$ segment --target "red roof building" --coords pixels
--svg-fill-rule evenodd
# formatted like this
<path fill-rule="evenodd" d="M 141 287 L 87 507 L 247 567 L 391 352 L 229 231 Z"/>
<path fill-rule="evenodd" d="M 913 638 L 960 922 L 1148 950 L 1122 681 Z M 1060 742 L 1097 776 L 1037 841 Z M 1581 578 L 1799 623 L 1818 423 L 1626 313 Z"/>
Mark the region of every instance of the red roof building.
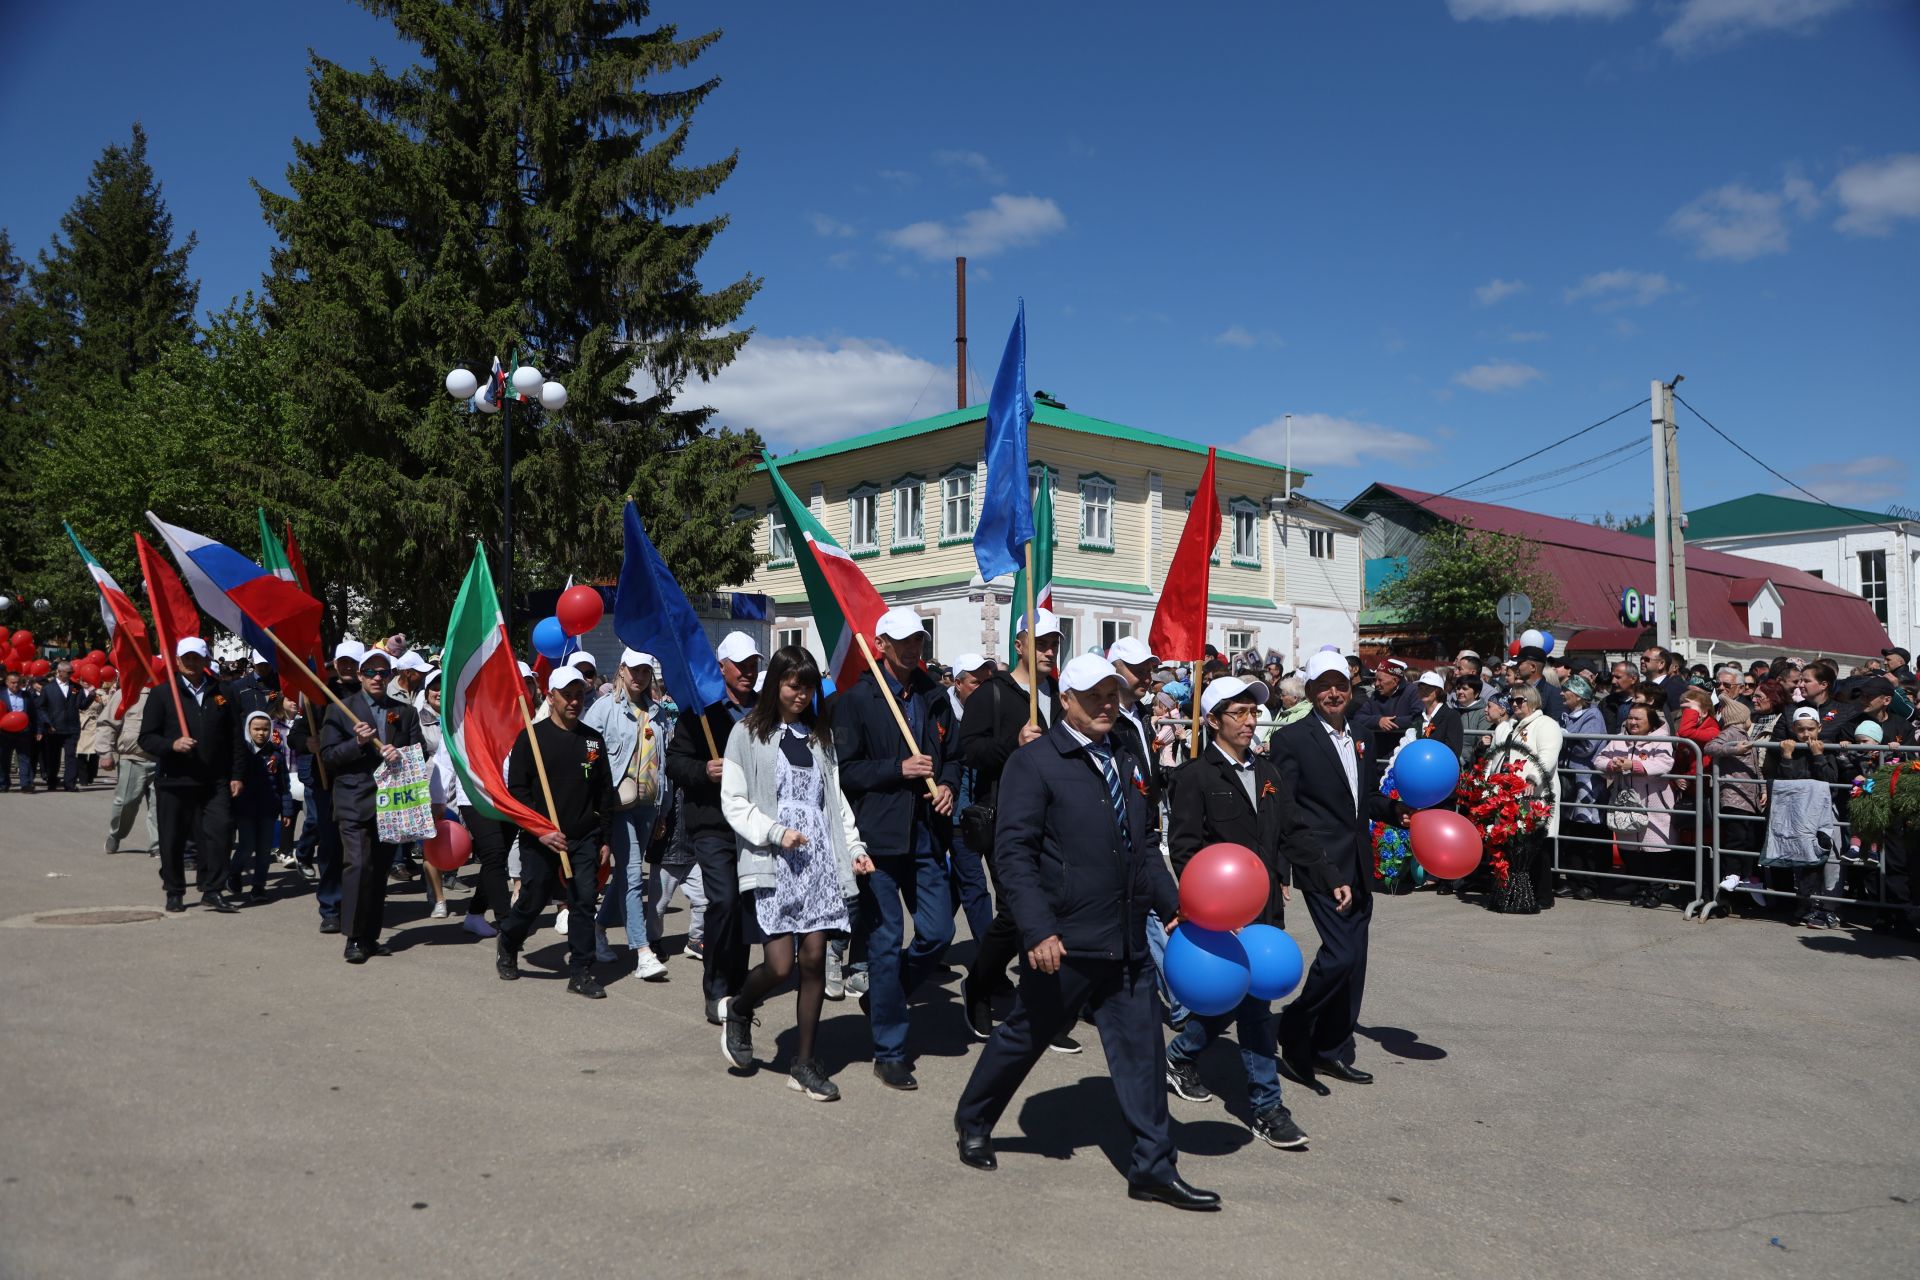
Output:
<path fill-rule="evenodd" d="M 1630 588 L 1650 597 L 1655 589 L 1654 540 L 1579 522 L 1505 507 L 1445 497 L 1395 485 L 1374 484 L 1344 508 L 1367 523 L 1363 544 L 1367 558 L 1412 556 L 1425 532 L 1442 521 L 1524 538 L 1538 545 L 1541 569 L 1558 584 L 1562 617 L 1552 619 L 1570 652 L 1626 652 L 1653 643 L 1654 626 L 1626 627 L 1621 618 L 1622 593 Z M 1725 553 L 1689 547 L 1686 553 L 1690 653 L 1693 659 L 1771 657 L 1780 653 L 1831 657 L 1850 664 L 1877 655 L 1891 643 L 1871 605 L 1859 595 L 1802 571 Z"/>

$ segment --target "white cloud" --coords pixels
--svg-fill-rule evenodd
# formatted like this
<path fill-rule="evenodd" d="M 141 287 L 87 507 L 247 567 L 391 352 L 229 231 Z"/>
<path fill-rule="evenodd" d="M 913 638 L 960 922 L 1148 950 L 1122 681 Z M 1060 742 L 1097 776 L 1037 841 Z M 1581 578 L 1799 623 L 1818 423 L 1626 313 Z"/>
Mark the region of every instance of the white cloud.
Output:
<path fill-rule="evenodd" d="M 1835 223 L 1837 229 L 1851 234 L 1879 236 L 1889 234 L 1897 220 L 1920 218 L 1920 153 L 1906 153 L 1855 165 L 1842 172 L 1832 185 L 1831 194 L 1845 212 Z"/>
<path fill-rule="evenodd" d="M 1675 212 L 1668 221 L 1668 232 L 1694 241 L 1696 255 L 1702 258 L 1743 261 L 1788 250 L 1790 214 L 1809 218 L 1818 208 L 1819 198 L 1810 182 L 1790 176 L 1777 192 L 1758 191 L 1735 182 L 1710 190 Z"/>
<path fill-rule="evenodd" d="M 973 150 L 940 150 L 933 153 L 933 160 L 944 168 L 991 185 L 1000 185 L 1006 183 L 1006 178 L 989 160 L 983 153 Z"/>
<path fill-rule="evenodd" d="M 1457 373 L 1451 380 L 1456 384 L 1473 390 L 1492 393 L 1517 389 L 1546 376 L 1542 371 L 1532 366 L 1502 358 L 1498 358 Z"/>
<path fill-rule="evenodd" d="M 816 212 L 808 215 L 809 222 L 818 236 L 832 238 L 850 238 L 857 234 L 857 229 L 850 224 L 822 213 Z"/>
<path fill-rule="evenodd" d="M 1495 278 L 1484 284 L 1477 287 L 1474 292 L 1478 303 L 1483 306 L 1491 306 L 1508 297 L 1525 292 L 1528 287 L 1524 281 L 1516 279 L 1510 280 Z"/>
<path fill-rule="evenodd" d="M 1412 464 L 1433 452 L 1433 442 L 1421 436 L 1369 422 L 1319 413 L 1293 414 L 1292 463 L 1304 469 L 1358 466 L 1365 460 Z M 1286 420 L 1280 417 L 1254 428 L 1229 446 L 1230 450 L 1279 462 L 1287 459 Z"/>
<path fill-rule="evenodd" d="M 1825 17 L 1851 5 L 1855 0 L 1684 0 L 1670 24 L 1661 32 L 1660 43 L 1682 54 L 1702 48 L 1729 44 L 1757 31 L 1806 32 Z"/>
<path fill-rule="evenodd" d="M 877 176 L 890 185 L 903 190 L 916 185 L 919 180 L 918 175 L 910 171 L 895 169 L 883 169 L 876 172 Z"/>
<path fill-rule="evenodd" d="M 1568 304 L 1593 298 L 1597 309 L 1606 310 L 1627 306 L 1647 306 L 1679 289 L 1662 273 L 1636 271 L 1624 268 L 1588 275 L 1579 284 L 1564 291 L 1563 298 Z"/>
<path fill-rule="evenodd" d="M 933 261 L 957 255 L 985 257 L 1009 248 L 1027 245 L 1065 229 L 1067 224 L 1063 213 L 1051 198 L 1002 194 L 993 197 L 988 207 L 966 211 L 954 222 L 924 221 L 884 233 L 885 242 Z"/>
<path fill-rule="evenodd" d="M 1277 335 L 1265 330 L 1253 331 L 1242 325 L 1234 324 L 1213 337 L 1215 344 L 1242 349 L 1252 349 L 1258 347 L 1276 348 L 1284 345 L 1284 340 Z"/>
<path fill-rule="evenodd" d="M 1807 464 L 1791 469 L 1792 478 L 1826 501 L 1837 505 L 1876 510 L 1906 495 L 1908 464 L 1900 458 L 1889 455 L 1875 455 L 1834 462 Z M 1783 496 L 1805 497 L 1797 491 L 1784 486 L 1775 491 Z"/>
<path fill-rule="evenodd" d="M 1509 332 L 1505 337 L 1508 342 L 1519 344 L 1544 342 L 1549 340 L 1550 334 L 1545 331 L 1525 331 L 1517 330 Z"/>
<path fill-rule="evenodd" d="M 1563 17 L 1593 17 L 1616 18 L 1632 10 L 1634 0 L 1447 0 L 1449 12 L 1457 20 L 1503 20 L 1511 18 L 1548 19 Z"/>
<path fill-rule="evenodd" d="M 674 402 L 678 409 L 708 404 L 717 410 L 719 421 L 734 428 L 757 428 L 770 442 L 784 448 L 804 447 L 898 423 L 948 407 L 954 372 L 883 342 L 851 338 L 829 342 L 811 338 L 755 337 L 749 339 L 738 356 L 711 382 L 689 381 Z"/>

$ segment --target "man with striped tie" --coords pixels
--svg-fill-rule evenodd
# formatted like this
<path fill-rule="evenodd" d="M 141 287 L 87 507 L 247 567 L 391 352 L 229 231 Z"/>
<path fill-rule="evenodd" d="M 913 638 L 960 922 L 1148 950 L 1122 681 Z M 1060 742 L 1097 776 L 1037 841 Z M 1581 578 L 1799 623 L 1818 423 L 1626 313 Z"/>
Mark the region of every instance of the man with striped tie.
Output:
<path fill-rule="evenodd" d="M 1177 889 L 1148 831 L 1144 763 L 1111 731 L 1119 712 L 1121 678 L 1107 658 L 1084 654 L 1068 663 L 1059 680 L 1062 714 L 1045 734 L 1014 752 L 1001 779 L 995 833 L 996 868 L 1001 892 L 1019 931 L 1024 963 L 1014 1010 L 990 1038 L 955 1111 L 960 1159 L 974 1169 L 996 1168 L 990 1133 L 1050 1040 L 1087 1011 L 1098 1029 L 1122 1112 L 1135 1136 L 1128 1175 L 1130 1197 L 1198 1211 L 1219 1208 L 1219 1195 L 1189 1186 L 1177 1174 L 1163 1081 L 1164 1051 L 1158 997 L 1146 943 L 1149 910 L 1170 928 L 1177 918 Z"/>

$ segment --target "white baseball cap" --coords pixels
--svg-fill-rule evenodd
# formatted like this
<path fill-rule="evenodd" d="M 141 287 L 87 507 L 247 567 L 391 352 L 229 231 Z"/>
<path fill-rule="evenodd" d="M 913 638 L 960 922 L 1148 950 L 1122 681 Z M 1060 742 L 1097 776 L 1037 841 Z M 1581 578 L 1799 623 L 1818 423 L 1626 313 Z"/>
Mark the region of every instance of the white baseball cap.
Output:
<path fill-rule="evenodd" d="M 721 661 L 733 662 L 737 665 L 751 658 L 760 658 L 764 657 L 751 637 L 744 632 L 736 630 L 728 633 L 716 648 L 716 658 Z"/>
<path fill-rule="evenodd" d="M 360 664 L 363 671 L 369 666 L 377 661 L 385 663 L 391 671 L 394 666 L 394 660 L 385 649 L 378 647 L 367 649 L 360 659 Z"/>
<path fill-rule="evenodd" d="M 636 667 L 643 666 L 657 670 L 658 662 L 652 655 L 629 647 L 625 649 L 620 660 L 623 667 Z"/>
<path fill-rule="evenodd" d="M 1060 687 L 1063 691 L 1078 692 L 1090 690 L 1106 679 L 1119 679 L 1118 674 L 1112 663 L 1105 658 L 1094 654 L 1084 654 L 1075 657 L 1067 663 L 1060 676 Z M 1040 616 L 1043 627 L 1049 615 L 1042 611 Z"/>
<path fill-rule="evenodd" d="M 597 660 L 587 651 L 581 648 L 568 656 L 563 664 L 577 669 L 582 663 L 592 666 L 597 673 L 598 669 Z"/>
<path fill-rule="evenodd" d="M 524 661 L 520 661 L 518 664 L 520 676 L 524 679 L 533 677 L 535 673 L 531 667 Z"/>
<path fill-rule="evenodd" d="M 919 615 L 910 608 L 898 606 L 886 610 L 876 625 L 876 635 L 890 639 L 905 640 L 925 633 L 925 625 Z"/>
<path fill-rule="evenodd" d="M 1470 649 L 1462 649 L 1455 657 L 1456 662 L 1463 660 L 1470 660 L 1476 662 L 1482 662 L 1482 655 L 1477 652 Z"/>
<path fill-rule="evenodd" d="M 554 669 L 547 679 L 547 687 L 549 691 L 558 690 L 576 683 L 584 683 L 585 678 L 577 667 L 569 664 L 562 664 Z"/>
<path fill-rule="evenodd" d="M 410 649 L 405 652 L 393 663 L 396 670 L 417 671 L 425 672 L 431 669 L 429 665 L 417 651 Z"/>
<path fill-rule="evenodd" d="M 1202 712 L 1209 714 L 1218 707 L 1236 698 L 1250 695 L 1260 704 L 1265 704 L 1270 696 L 1269 688 L 1260 681 L 1228 676 L 1218 678 L 1206 685 L 1201 697 Z"/>
<path fill-rule="evenodd" d="M 1799 706 L 1791 714 L 1790 721 L 1808 720 L 1818 722 L 1820 718 L 1819 712 L 1811 706 Z"/>
<path fill-rule="evenodd" d="M 1428 670 L 1421 675 L 1416 682 L 1419 685 L 1424 685 L 1444 690 L 1446 686 L 1446 679 L 1436 670 Z"/>
<path fill-rule="evenodd" d="M 176 644 L 175 653 L 176 657 L 184 656 L 189 653 L 194 653 L 204 658 L 211 657 L 208 643 L 201 637 L 182 637 Z"/>
<path fill-rule="evenodd" d="M 951 669 L 956 674 L 964 672 L 974 672 L 991 665 L 991 660 L 978 653 L 963 653 L 954 660 Z"/>
<path fill-rule="evenodd" d="M 1156 660 L 1148 643 L 1137 636 L 1130 635 L 1118 639 L 1107 651 L 1106 657 L 1110 661 L 1116 663 L 1124 662 L 1133 665 L 1148 663 Z"/>
<path fill-rule="evenodd" d="M 344 639 L 337 643 L 333 652 L 333 661 L 337 662 L 343 659 L 351 660 L 356 663 L 360 662 L 365 655 L 365 647 L 360 643 L 350 639 Z"/>
<path fill-rule="evenodd" d="M 1305 670 L 1306 681 L 1309 685 L 1326 674 L 1337 674 L 1344 680 L 1350 680 L 1348 665 L 1343 655 L 1330 651 L 1322 651 L 1315 654 L 1310 658 Z"/>
<path fill-rule="evenodd" d="M 1061 633 L 1058 616 L 1049 609 L 1039 608 L 1034 612 L 1038 623 L 1033 633 L 1039 636 L 1057 635 Z M 1019 618 L 1016 628 L 1016 634 L 1025 634 L 1028 630 L 1026 618 L 1024 614 Z"/>

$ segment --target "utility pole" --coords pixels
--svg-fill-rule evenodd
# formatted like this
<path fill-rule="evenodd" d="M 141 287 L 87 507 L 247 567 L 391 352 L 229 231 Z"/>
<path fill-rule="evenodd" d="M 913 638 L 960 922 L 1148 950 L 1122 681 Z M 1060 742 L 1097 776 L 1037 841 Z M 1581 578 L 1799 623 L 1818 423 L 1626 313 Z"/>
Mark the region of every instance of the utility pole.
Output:
<path fill-rule="evenodd" d="M 1672 530 L 1669 520 L 1667 449 L 1669 445 L 1667 429 L 1667 384 L 1655 379 L 1651 387 L 1650 408 L 1652 443 L 1653 521 L 1655 550 L 1656 642 L 1663 651 L 1671 648 L 1673 641 L 1671 617 L 1672 589 Z"/>
<path fill-rule="evenodd" d="M 955 261 L 956 301 L 956 409 L 964 409 L 968 406 L 967 372 L 966 261 L 965 256 L 958 256 Z"/>

